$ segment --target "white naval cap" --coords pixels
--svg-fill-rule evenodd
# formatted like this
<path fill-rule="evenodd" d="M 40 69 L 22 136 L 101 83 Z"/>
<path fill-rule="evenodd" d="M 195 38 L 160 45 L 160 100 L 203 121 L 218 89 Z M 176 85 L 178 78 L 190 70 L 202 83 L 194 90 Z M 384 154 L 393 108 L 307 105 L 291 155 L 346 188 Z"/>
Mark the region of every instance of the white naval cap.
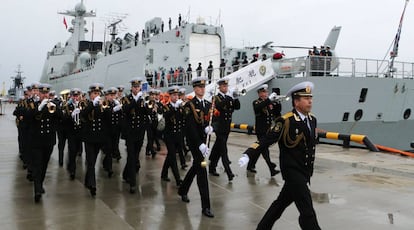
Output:
<path fill-rule="evenodd" d="M 262 85 L 257 88 L 257 91 L 258 93 L 262 91 L 267 91 L 268 89 L 268 85 L 266 84 L 264 84 Z"/>
<path fill-rule="evenodd" d="M 296 96 L 313 96 L 312 93 L 314 86 L 314 84 L 313 83 L 309 81 L 304 81 L 306 82 L 302 82 L 295 85 L 287 92 L 287 96 L 291 97 Z"/>

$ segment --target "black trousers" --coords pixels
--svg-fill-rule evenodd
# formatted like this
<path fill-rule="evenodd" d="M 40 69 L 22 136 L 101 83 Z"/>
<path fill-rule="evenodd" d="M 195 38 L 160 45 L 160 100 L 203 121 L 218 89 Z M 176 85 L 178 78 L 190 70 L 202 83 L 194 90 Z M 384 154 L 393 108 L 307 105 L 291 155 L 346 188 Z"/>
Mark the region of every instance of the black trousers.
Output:
<path fill-rule="evenodd" d="M 119 143 L 121 132 L 119 127 L 115 128 L 113 127 L 111 131 L 110 143 L 111 143 L 109 150 L 109 151 L 112 155 L 112 157 L 116 158 L 120 158 L 121 156 L 119 148 Z"/>
<path fill-rule="evenodd" d="M 201 156 L 202 155 L 198 148 L 192 146 L 190 149 L 193 155 L 194 161 L 193 159 L 193 164 L 188 171 L 183 181 L 183 182 L 178 191 L 178 194 L 183 195 L 189 194 L 188 192 L 195 176 L 197 176 L 197 184 L 199 191 L 201 199 L 202 209 L 210 208 L 209 190 L 208 183 L 207 172 L 206 168 L 201 166 L 201 163 L 203 159 Z"/>
<path fill-rule="evenodd" d="M 68 149 L 69 153 L 68 158 L 68 163 L 67 168 L 69 172 L 75 174 L 76 172 L 76 158 L 78 154 L 80 147 L 81 149 L 82 141 L 79 133 L 74 133 L 69 135 L 68 136 Z"/>
<path fill-rule="evenodd" d="M 165 135 L 165 140 L 167 148 L 167 155 L 164 162 L 161 173 L 161 177 L 163 178 L 167 178 L 168 176 L 168 170 L 170 167 L 173 173 L 173 174 L 176 181 L 177 183 L 180 179 L 180 175 L 178 169 L 176 156 L 177 150 L 178 152 L 181 148 L 181 144 L 182 136 L 180 133 L 173 133 L 175 134 L 171 134 Z"/>
<path fill-rule="evenodd" d="M 223 166 L 224 166 L 225 171 L 227 174 L 229 176 L 233 174 L 231 169 L 230 166 L 230 159 L 229 161 L 227 146 L 228 134 L 216 134 L 216 140 L 212 149 L 209 159 L 210 160 L 209 169 L 215 171 L 219 160 L 221 156 Z"/>
<path fill-rule="evenodd" d="M 292 182 L 285 181 L 285 183 L 278 197 L 271 205 L 267 211 L 258 225 L 257 229 L 271 229 L 275 222 L 279 219 L 286 208 L 293 202 L 294 202 L 300 214 L 299 219 L 299 224 L 301 229 L 308 230 L 320 230 L 312 202 L 310 191 L 306 183 L 298 181 Z"/>
<path fill-rule="evenodd" d="M 270 156 L 269 149 L 267 148 L 265 148 L 261 153 L 265 161 L 268 166 L 270 171 L 272 171 L 276 166 L 276 164 L 271 161 Z M 261 155 L 256 155 L 249 160 L 247 167 L 247 169 L 254 169 L 258 159 L 260 156 Z M 266 134 L 257 134 L 257 139 L 260 140 Z"/>
<path fill-rule="evenodd" d="M 58 147 L 59 155 L 58 160 L 59 158 L 59 164 L 62 165 L 63 165 L 64 157 L 64 150 L 66 142 L 66 141 L 68 138 L 68 134 L 66 130 L 62 128 L 61 129 L 57 131 L 58 143 Z"/>
<path fill-rule="evenodd" d="M 33 155 L 32 150 L 30 146 L 30 133 L 28 129 L 27 128 L 21 130 L 21 140 L 22 150 L 21 155 L 23 163 L 30 167 L 30 164 L 32 156 Z"/>
<path fill-rule="evenodd" d="M 92 187 L 96 187 L 96 186 L 95 166 L 99 152 L 99 151 L 104 149 L 105 142 L 95 143 L 86 142 L 85 145 L 86 155 L 86 159 L 87 171 L 85 177 L 85 186 L 89 188 Z"/>
<path fill-rule="evenodd" d="M 143 144 L 143 139 L 145 133 L 143 129 L 136 137 L 127 137 L 126 141 L 127 153 L 127 161 L 123 171 L 123 179 L 129 183 L 131 187 L 137 186 L 136 185 L 136 174 L 139 169 L 139 159 L 139 155 L 141 148 Z"/>
<path fill-rule="evenodd" d="M 51 155 L 53 151 L 53 145 L 45 145 L 41 146 L 33 146 L 32 151 L 33 155 L 32 162 L 33 177 L 34 183 L 34 193 L 36 194 L 40 194 L 43 186 L 44 179 L 46 174 L 47 168 L 50 158 Z"/>
<path fill-rule="evenodd" d="M 155 139 L 156 129 L 157 128 L 152 125 L 154 124 L 148 124 L 147 127 L 147 142 L 146 151 L 147 153 L 150 152 L 154 151 L 154 147 L 153 147 Z"/>

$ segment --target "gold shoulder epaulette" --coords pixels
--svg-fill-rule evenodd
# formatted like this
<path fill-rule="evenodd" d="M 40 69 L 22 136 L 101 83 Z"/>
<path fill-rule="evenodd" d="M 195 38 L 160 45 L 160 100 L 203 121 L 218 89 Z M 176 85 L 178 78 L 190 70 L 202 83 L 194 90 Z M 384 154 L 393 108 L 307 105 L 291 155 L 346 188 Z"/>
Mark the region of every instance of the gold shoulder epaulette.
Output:
<path fill-rule="evenodd" d="M 293 116 L 295 114 L 293 112 L 289 112 L 283 115 L 282 116 L 283 119 L 286 119 Z"/>

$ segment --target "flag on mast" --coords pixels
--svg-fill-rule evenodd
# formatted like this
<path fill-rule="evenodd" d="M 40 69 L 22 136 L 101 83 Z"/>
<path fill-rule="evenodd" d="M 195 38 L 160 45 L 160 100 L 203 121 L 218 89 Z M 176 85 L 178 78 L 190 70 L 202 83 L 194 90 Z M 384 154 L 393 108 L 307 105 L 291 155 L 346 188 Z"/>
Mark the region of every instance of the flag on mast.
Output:
<path fill-rule="evenodd" d="M 64 23 L 66 30 L 68 27 L 65 17 L 63 19 L 63 25 Z"/>
<path fill-rule="evenodd" d="M 405 11 L 409 0 L 406 0 L 405 4 L 404 9 L 401 16 L 399 26 L 396 35 L 394 39 L 393 49 L 390 55 L 392 59 L 398 56 L 398 49 L 399 43 L 402 27 L 403 20 Z"/>

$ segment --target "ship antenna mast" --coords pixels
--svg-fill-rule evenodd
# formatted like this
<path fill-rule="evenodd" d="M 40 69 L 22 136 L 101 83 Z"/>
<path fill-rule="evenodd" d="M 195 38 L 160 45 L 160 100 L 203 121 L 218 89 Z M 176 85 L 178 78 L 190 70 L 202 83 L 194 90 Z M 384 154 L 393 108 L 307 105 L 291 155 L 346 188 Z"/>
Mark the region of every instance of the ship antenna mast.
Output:
<path fill-rule="evenodd" d="M 393 77 L 393 73 L 397 70 L 394 67 L 394 60 L 398 55 L 398 51 L 399 41 L 401 33 L 402 25 L 405 12 L 409 0 L 406 0 L 402 14 L 400 20 L 398 29 L 393 42 L 393 49 L 390 54 L 390 59 L 389 71 L 388 75 L 391 77 Z"/>

